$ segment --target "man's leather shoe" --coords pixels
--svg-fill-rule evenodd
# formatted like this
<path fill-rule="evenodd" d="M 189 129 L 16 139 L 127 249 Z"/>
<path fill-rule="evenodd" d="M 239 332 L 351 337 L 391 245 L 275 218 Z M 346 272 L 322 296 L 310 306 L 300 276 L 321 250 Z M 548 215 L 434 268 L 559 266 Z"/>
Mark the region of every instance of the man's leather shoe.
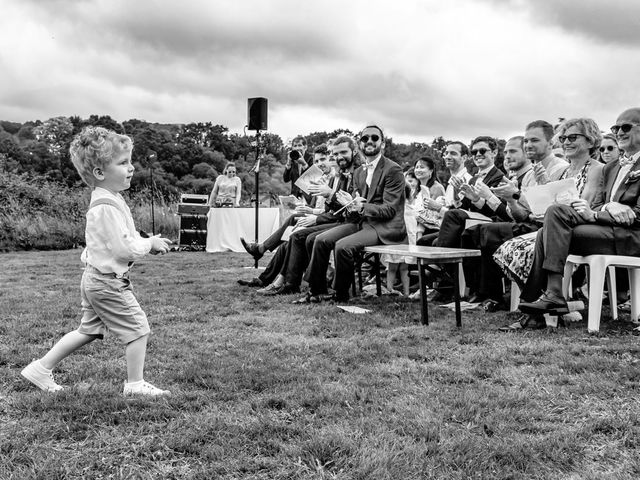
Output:
<path fill-rule="evenodd" d="M 339 295 L 336 293 L 335 293 L 328 295 L 324 296 L 323 300 L 331 301 L 337 303 L 348 303 L 350 299 L 348 295 Z"/>
<path fill-rule="evenodd" d="M 263 282 L 259 279 L 254 277 L 250 280 L 247 280 L 241 279 L 237 281 L 240 285 L 244 286 L 255 287 L 263 287 Z"/>
<path fill-rule="evenodd" d="M 242 244 L 244 248 L 256 261 L 260 259 L 263 255 L 260 251 L 258 244 L 254 242 L 249 243 L 245 241 L 244 237 L 240 237 L 241 244 Z"/>
<path fill-rule="evenodd" d="M 521 330 L 526 329 L 542 329 L 546 328 L 546 323 L 544 317 L 539 315 L 522 315 L 519 320 L 509 325 L 498 328 L 498 331 L 505 332 L 509 332 Z"/>
<path fill-rule="evenodd" d="M 562 298 L 552 297 L 545 292 L 540 298 L 533 302 L 521 302 L 518 308 L 522 313 L 537 314 L 550 313 L 556 315 L 562 315 L 570 312 L 569 311 L 566 300 Z"/>
<path fill-rule="evenodd" d="M 291 302 L 293 304 L 298 304 L 321 303 L 323 299 L 321 295 L 312 295 L 308 293 L 303 297 L 298 299 Z"/>
<path fill-rule="evenodd" d="M 282 295 L 295 294 L 300 293 L 299 287 L 294 285 L 288 284 L 284 284 L 277 288 L 264 292 L 264 295 Z"/>
<path fill-rule="evenodd" d="M 274 285 L 276 284 L 272 283 L 268 285 L 267 286 L 257 290 L 256 293 L 257 293 L 261 295 L 273 295 L 273 293 L 270 293 L 281 287 Z"/>

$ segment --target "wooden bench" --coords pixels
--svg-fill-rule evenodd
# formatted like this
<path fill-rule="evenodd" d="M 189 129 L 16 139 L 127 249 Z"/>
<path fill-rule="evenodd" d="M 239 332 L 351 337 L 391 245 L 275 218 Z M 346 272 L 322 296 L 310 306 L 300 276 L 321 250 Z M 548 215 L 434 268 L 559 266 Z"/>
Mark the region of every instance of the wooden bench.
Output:
<path fill-rule="evenodd" d="M 422 246 L 402 244 L 400 245 L 381 245 L 364 247 L 364 251 L 375 254 L 375 269 L 377 294 L 381 296 L 380 261 L 380 254 L 386 254 L 410 256 L 416 258 L 418 267 L 421 298 L 421 323 L 428 326 L 428 311 L 425 270 L 427 265 L 434 264 L 455 264 L 453 280 L 456 322 L 456 326 L 461 327 L 460 293 L 459 280 L 459 268 L 464 258 L 480 256 L 480 250 Z"/>

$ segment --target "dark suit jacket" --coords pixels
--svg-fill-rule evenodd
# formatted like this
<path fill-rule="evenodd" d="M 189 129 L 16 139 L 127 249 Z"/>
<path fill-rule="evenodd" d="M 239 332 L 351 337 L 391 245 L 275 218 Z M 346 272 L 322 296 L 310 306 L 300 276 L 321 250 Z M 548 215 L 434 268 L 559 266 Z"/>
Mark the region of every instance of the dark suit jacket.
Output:
<path fill-rule="evenodd" d="M 354 187 L 357 192 L 366 199 L 362 216 L 362 221 L 367 223 L 375 229 L 383 244 L 395 244 L 406 240 L 406 228 L 404 218 L 405 188 L 405 180 L 402 170 L 399 165 L 382 155 L 372 175 L 371 187 L 366 186 L 367 168 L 363 165 L 354 172 Z"/>
<path fill-rule="evenodd" d="M 316 220 L 316 225 L 331 223 L 343 222 L 345 217 L 341 213 L 336 215 L 335 212 L 341 209 L 342 205 L 336 201 L 335 194 L 334 194 L 329 198 L 327 198 L 324 208 L 325 208 L 325 212 L 319 215 Z M 336 181 L 339 181 L 336 191 L 342 190 L 349 193 L 352 193 L 353 187 L 353 171 L 348 176 L 341 173 L 339 177 L 333 177 L 329 182 L 329 186 L 333 188 Z"/>
<path fill-rule="evenodd" d="M 502 218 L 500 211 L 494 211 L 485 204 L 480 210 L 466 197 L 461 202 L 461 208 L 467 210 L 481 213 L 489 217 L 498 216 Z M 495 166 L 491 168 L 482 181 L 489 187 L 495 187 L 501 182 L 504 177 L 504 173 Z M 469 182 L 470 185 L 475 185 L 478 179 L 477 175 L 474 175 Z M 503 208 L 506 219 L 511 220 L 506 213 L 506 209 Z"/>
<path fill-rule="evenodd" d="M 618 162 L 613 162 L 604 166 L 603 173 L 603 187 L 594 201 L 593 209 L 599 212 L 597 224 L 612 226 L 616 245 L 616 251 L 623 255 L 640 255 L 640 160 L 638 160 L 630 170 L 613 196 L 611 196 L 611 191 L 620 168 Z M 617 224 L 608 212 L 601 210 L 603 205 L 610 202 L 617 202 L 631 207 L 636 215 L 634 223 L 629 226 Z"/>

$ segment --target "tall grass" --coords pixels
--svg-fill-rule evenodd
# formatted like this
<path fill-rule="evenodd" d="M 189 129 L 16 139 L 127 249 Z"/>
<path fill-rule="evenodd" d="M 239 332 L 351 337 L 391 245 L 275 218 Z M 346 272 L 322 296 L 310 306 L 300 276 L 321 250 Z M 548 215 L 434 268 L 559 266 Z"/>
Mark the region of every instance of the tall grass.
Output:
<path fill-rule="evenodd" d="M 63 184 L 48 180 L 44 177 L 6 173 L 0 179 L 0 251 L 29 250 L 35 249 L 52 250 L 74 248 L 84 244 L 85 214 L 90 200 L 90 189 L 85 186 L 70 188 Z M 179 220 L 176 213 L 177 199 L 173 198 L 168 199 L 156 194 L 154 201 L 155 232 L 170 238 L 178 238 Z M 123 192 L 132 212 L 137 228 L 151 232 L 152 228 L 151 213 L 151 193 L 149 188 L 135 192 Z"/>

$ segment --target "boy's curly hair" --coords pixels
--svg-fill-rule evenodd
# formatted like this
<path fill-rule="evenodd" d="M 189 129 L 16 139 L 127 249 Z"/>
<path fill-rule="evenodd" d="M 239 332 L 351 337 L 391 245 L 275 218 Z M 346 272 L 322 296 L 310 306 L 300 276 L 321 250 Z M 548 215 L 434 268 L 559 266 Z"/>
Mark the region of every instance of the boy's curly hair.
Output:
<path fill-rule="evenodd" d="M 78 173 L 84 182 L 90 186 L 94 186 L 95 180 L 93 173 L 94 168 L 104 168 L 115 156 L 125 152 L 133 151 L 133 142 L 131 138 L 125 135 L 120 134 L 102 127 L 87 126 L 80 133 L 76 135 L 70 146 L 70 152 L 71 160 Z"/>

